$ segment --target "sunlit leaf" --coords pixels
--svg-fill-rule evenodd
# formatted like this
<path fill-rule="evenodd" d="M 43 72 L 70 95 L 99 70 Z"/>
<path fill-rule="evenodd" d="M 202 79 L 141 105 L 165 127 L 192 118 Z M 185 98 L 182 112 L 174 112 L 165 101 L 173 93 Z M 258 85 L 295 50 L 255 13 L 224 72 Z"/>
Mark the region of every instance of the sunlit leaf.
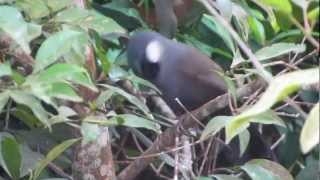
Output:
<path fill-rule="evenodd" d="M 41 33 L 41 26 L 34 24 L 25 22 L 22 15 L 21 14 L 16 8 L 8 6 L 0 6 L 0 34 L 2 30 L 3 31 L 9 35 L 25 52 L 29 54 L 31 51 L 29 46 L 29 42 L 40 35 Z"/>
<path fill-rule="evenodd" d="M 18 103 L 26 106 L 30 108 L 35 115 L 39 120 L 40 121 L 47 126 L 50 127 L 50 125 L 48 121 L 48 114 L 44 108 L 42 106 L 40 101 L 30 94 L 27 93 L 22 91 L 14 90 L 16 91 L 10 91 L 10 96 L 14 101 Z"/>
<path fill-rule="evenodd" d="M 72 145 L 78 141 L 80 140 L 78 139 L 69 139 L 71 140 L 67 140 L 56 146 L 46 155 L 46 157 L 39 162 L 36 169 L 35 170 L 33 174 L 33 179 L 36 180 L 39 176 L 42 171 L 48 164 L 54 160 L 62 153 L 68 148 Z"/>
<path fill-rule="evenodd" d="M 265 32 L 263 24 L 257 19 L 255 17 L 249 16 L 248 19 L 248 23 L 254 39 L 255 40 L 260 44 L 265 44 L 266 36 L 265 37 Z"/>
<path fill-rule="evenodd" d="M 36 19 L 44 17 L 49 15 L 50 13 L 49 9 L 46 4 L 45 1 L 41 0 L 17 0 L 17 6 L 23 10 L 31 19 Z"/>
<path fill-rule="evenodd" d="M 242 180 L 242 179 L 236 176 L 232 175 L 217 174 L 215 174 L 214 177 L 218 180 Z M 211 178 L 207 180 L 212 180 L 212 178 Z"/>
<path fill-rule="evenodd" d="M 229 121 L 233 118 L 230 116 L 216 116 L 210 120 L 203 131 L 200 139 L 203 140 L 209 137 L 209 136 L 213 136 L 217 133 L 223 128 L 224 128 L 228 121 Z"/>
<path fill-rule="evenodd" d="M 314 22 L 315 22 L 319 19 L 320 9 L 319 7 L 317 7 L 309 11 L 307 15 L 309 20 L 313 21 Z"/>
<path fill-rule="evenodd" d="M 73 4 L 73 0 L 62 0 L 64 1 L 58 0 L 45 0 L 47 5 L 51 11 L 51 12 L 55 12 L 62 9 L 67 7 Z"/>
<path fill-rule="evenodd" d="M 53 83 L 50 89 L 47 91 L 48 95 L 49 96 L 66 100 L 77 102 L 81 102 L 82 100 L 82 98 L 77 95 L 77 94 L 69 84 L 65 83 Z"/>
<path fill-rule="evenodd" d="M 269 86 L 257 103 L 247 110 L 243 112 L 239 115 L 234 117 L 226 127 L 226 137 L 228 143 L 234 136 L 238 134 L 249 126 L 249 124 L 253 117 L 263 113 L 267 111 L 276 103 L 282 100 L 291 94 L 299 90 L 301 87 L 315 83 L 319 82 L 319 68 L 312 68 L 314 69 L 301 70 L 281 75 L 273 79 Z"/>
<path fill-rule="evenodd" d="M 84 119 L 84 122 L 92 123 L 96 123 L 101 125 L 114 126 L 125 126 L 137 128 L 144 128 L 155 131 L 155 132 L 159 133 L 161 132 L 159 124 L 156 123 L 147 119 L 131 114 L 120 114 L 122 115 L 117 115 L 113 117 L 110 119 L 106 119 L 102 117 L 88 117 Z"/>
<path fill-rule="evenodd" d="M 12 70 L 11 69 L 10 64 L 6 63 L 1 63 L 0 66 L 0 77 L 3 76 L 10 76 L 12 74 Z"/>
<path fill-rule="evenodd" d="M 76 31 L 68 30 L 63 30 L 51 36 L 44 41 L 41 45 L 36 55 L 36 61 L 35 65 L 34 72 L 37 72 L 43 69 L 57 61 L 62 56 L 69 52 L 70 52 L 73 47 L 74 44 L 80 44 L 84 45 L 88 43 L 88 38 L 84 33 Z"/>
<path fill-rule="evenodd" d="M 82 85 L 90 89 L 95 91 L 97 90 L 85 68 L 72 64 L 54 64 L 56 65 L 51 66 L 47 69 L 43 71 L 40 72 L 37 76 L 37 80 L 38 80 L 43 83 L 50 83 L 59 82 L 70 81 L 70 82 Z"/>
<path fill-rule="evenodd" d="M 239 134 L 239 142 L 240 152 L 240 156 L 242 156 L 246 150 L 249 144 L 250 140 L 250 134 L 248 130 L 245 130 Z"/>
<path fill-rule="evenodd" d="M 230 21 L 232 16 L 232 11 L 233 5 L 231 1 L 229 0 L 217 0 L 216 2 L 216 6 L 218 9 L 221 15 L 228 21 Z"/>
<path fill-rule="evenodd" d="M 303 153 L 307 153 L 319 143 L 319 111 L 320 111 L 319 107 L 319 103 L 317 103 L 312 109 L 306 120 L 301 132 L 300 139 L 300 145 Z"/>
<path fill-rule="evenodd" d="M 7 103 L 9 99 L 9 93 L 7 91 L 3 91 L 5 92 L 0 93 L 0 111 L 1 113 L 4 107 Z"/>
<path fill-rule="evenodd" d="M 275 9 L 287 14 L 291 14 L 292 10 L 292 6 L 291 5 L 290 0 L 280 0 L 282 1 L 276 0 L 261 0 L 261 2 L 265 3 L 265 4 L 270 6 L 274 8 Z"/>
<path fill-rule="evenodd" d="M 89 10 L 77 8 L 69 8 L 57 14 L 56 18 L 55 16 L 55 21 L 60 22 L 62 22 L 76 25 L 81 27 L 85 29 L 93 29 L 98 32 L 101 33 L 120 32 L 124 32 L 124 29 L 116 22 L 112 19 L 108 17 L 102 15 L 92 10 L 91 11 Z"/>
<path fill-rule="evenodd" d="M 306 46 L 303 44 L 285 43 L 281 42 L 281 43 L 272 44 L 271 46 L 268 46 L 261 49 L 256 52 L 255 53 L 256 56 L 259 61 L 260 59 L 260 61 L 269 59 L 283 55 L 291 52 L 296 53 L 301 53 L 305 51 L 306 50 Z"/>

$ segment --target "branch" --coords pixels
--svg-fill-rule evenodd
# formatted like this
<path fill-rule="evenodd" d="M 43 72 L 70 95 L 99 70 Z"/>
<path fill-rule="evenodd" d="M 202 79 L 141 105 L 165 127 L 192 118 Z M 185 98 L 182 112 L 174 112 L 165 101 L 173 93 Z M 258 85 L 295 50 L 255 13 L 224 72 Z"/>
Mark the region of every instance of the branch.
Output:
<path fill-rule="evenodd" d="M 179 117 L 179 123 L 176 125 L 168 129 L 157 137 L 153 144 L 149 147 L 147 151 L 142 154 L 141 157 L 135 160 L 118 175 L 118 180 L 128 180 L 133 179 L 145 168 L 154 160 L 154 156 L 150 156 L 153 154 L 156 154 L 166 150 L 167 149 L 173 147 L 175 143 L 175 137 L 180 137 L 183 133 L 180 129 L 185 129 L 186 130 L 193 127 L 197 124 L 193 117 L 195 117 L 200 120 L 202 120 L 211 114 L 228 106 L 228 94 L 224 94 L 210 101 L 198 109 L 192 112 L 193 116 L 192 118 L 188 113 L 183 115 Z M 266 86 L 266 84 L 262 81 L 255 81 L 248 84 L 237 91 L 237 97 L 240 97 L 240 100 L 247 96 L 251 95 L 253 93 L 259 88 Z"/>

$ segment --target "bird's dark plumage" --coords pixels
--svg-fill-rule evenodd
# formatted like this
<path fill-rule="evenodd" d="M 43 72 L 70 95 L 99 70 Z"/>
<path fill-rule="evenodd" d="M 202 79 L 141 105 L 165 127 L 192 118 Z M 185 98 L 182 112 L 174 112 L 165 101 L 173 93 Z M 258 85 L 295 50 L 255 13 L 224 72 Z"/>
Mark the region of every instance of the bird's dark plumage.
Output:
<path fill-rule="evenodd" d="M 226 86 L 222 76 L 222 69 L 214 62 L 209 58 L 193 48 L 166 38 L 159 34 L 154 32 L 139 32 L 132 37 L 129 42 L 127 51 L 129 64 L 133 69 L 136 74 L 152 82 L 162 91 L 164 99 L 172 109 L 172 110 L 178 114 L 183 113 L 183 110 L 174 98 L 178 98 L 183 105 L 189 110 L 194 110 L 208 101 L 226 92 Z M 157 62 L 152 62 L 146 54 L 146 49 L 149 44 L 156 41 L 161 47 L 161 56 Z"/>
<path fill-rule="evenodd" d="M 175 100 L 177 97 L 183 105 L 189 110 L 194 110 L 212 99 L 226 92 L 227 90 L 222 74 L 222 69 L 214 62 L 209 58 L 193 48 L 166 38 L 159 34 L 154 32 L 139 32 L 132 37 L 129 42 L 127 52 L 129 64 L 137 75 L 145 79 L 150 81 L 158 87 L 162 92 L 164 99 L 177 115 L 184 113 L 183 109 Z M 235 139 L 230 144 L 230 148 L 222 147 L 218 159 L 217 166 L 243 163 L 252 158 L 264 158 L 273 159 L 273 153 L 264 141 L 259 133 L 253 125 L 248 129 L 252 135 L 247 149 L 243 156 L 239 158 L 239 141 Z"/>

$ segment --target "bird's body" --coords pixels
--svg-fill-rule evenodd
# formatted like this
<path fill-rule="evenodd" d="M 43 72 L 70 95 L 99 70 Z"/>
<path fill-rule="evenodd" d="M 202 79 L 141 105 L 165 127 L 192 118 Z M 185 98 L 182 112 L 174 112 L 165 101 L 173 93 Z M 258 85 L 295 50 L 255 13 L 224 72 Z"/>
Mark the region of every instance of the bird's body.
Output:
<path fill-rule="evenodd" d="M 130 39 L 127 52 L 129 64 L 137 75 L 155 84 L 162 92 L 164 99 L 174 112 L 178 115 L 184 113 L 183 109 L 175 99 L 177 98 L 188 110 L 193 110 L 214 98 L 225 93 L 227 90 L 225 82 L 222 76 L 222 69 L 208 57 L 203 54 L 199 51 L 193 48 L 166 38 L 157 33 L 151 32 L 139 32 Z M 243 163 L 252 158 L 262 158 L 275 159 L 273 153 L 264 141 L 262 137 L 255 127 L 251 126 L 249 130 L 251 134 L 250 144 L 242 157 L 239 156 L 239 142 L 236 138 L 231 142 L 229 147 L 223 145 L 219 154 L 217 166 L 224 165 L 229 165 Z"/>
<path fill-rule="evenodd" d="M 164 38 L 160 34 L 152 32 L 141 32 L 132 37 L 131 41 L 129 42 L 128 49 L 129 64 L 133 67 L 135 73 L 155 84 L 161 91 L 165 100 L 175 113 L 179 114 L 183 113 L 183 110 L 176 100 L 177 99 L 189 110 L 193 110 L 219 95 L 224 94 L 227 90 L 225 83 L 222 76 L 222 69 L 208 57 L 204 55 L 197 50 L 180 43 Z M 150 44 L 155 42 L 158 44 L 154 46 L 153 45 L 150 53 L 152 53 L 149 57 L 156 57 L 158 56 L 153 54 L 161 53 L 156 61 L 152 60 L 150 61 L 145 50 Z"/>

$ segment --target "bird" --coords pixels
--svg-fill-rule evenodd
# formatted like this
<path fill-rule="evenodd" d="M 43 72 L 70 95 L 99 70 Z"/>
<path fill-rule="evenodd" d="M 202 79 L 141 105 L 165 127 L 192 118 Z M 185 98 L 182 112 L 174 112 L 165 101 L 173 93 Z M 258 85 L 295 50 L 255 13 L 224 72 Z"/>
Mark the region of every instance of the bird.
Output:
<path fill-rule="evenodd" d="M 138 32 L 130 38 L 127 47 L 127 54 L 128 64 L 132 69 L 135 74 L 151 82 L 162 92 L 162 96 L 165 101 L 177 116 L 186 112 L 182 105 L 189 111 L 194 110 L 212 99 L 225 93 L 228 91 L 226 83 L 223 77 L 223 69 L 210 58 L 194 48 L 167 38 L 156 32 Z M 236 139 L 230 142 L 229 146 L 222 148 L 218 160 L 218 164 L 223 165 L 241 164 L 252 158 L 265 158 L 275 160 L 275 155 L 263 139 L 256 126 L 252 126 L 248 128 L 251 135 L 249 146 L 243 156 L 239 158 L 239 141 Z"/>
<path fill-rule="evenodd" d="M 162 93 L 163 98 L 176 115 L 180 115 L 186 112 L 182 107 L 181 104 L 190 111 L 194 110 L 212 99 L 227 92 L 227 87 L 223 76 L 223 72 L 222 68 L 208 57 L 195 48 L 186 45 L 169 39 L 156 32 L 139 32 L 130 38 L 127 49 L 128 64 L 133 70 L 135 74 L 153 83 Z"/>

